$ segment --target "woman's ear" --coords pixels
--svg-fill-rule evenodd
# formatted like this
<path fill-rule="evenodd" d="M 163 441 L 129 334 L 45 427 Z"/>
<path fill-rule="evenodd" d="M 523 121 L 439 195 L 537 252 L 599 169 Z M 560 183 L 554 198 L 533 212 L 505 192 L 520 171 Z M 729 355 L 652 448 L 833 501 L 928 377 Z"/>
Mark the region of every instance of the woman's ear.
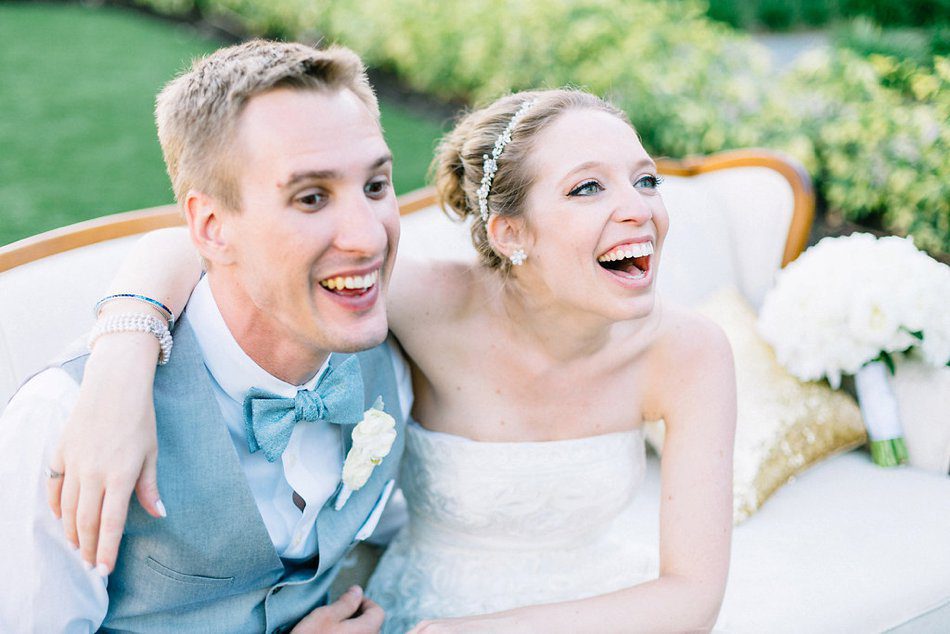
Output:
<path fill-rule="evenodd" d="M 490 244 L 499 255 L 506 259 L 510 259 L 517 251 L 526 249 L 526 230 L 523 218 L 504 216 L 492 213 L 487 222 L 486 229 Z"/>
<path fill-rule="evenodd" d="M 222 212 L 220 206 L 214 198 L 200 191 L 190 190 L 187 194 L 185 199 L 184 210 L 190 236 L 199 253 L 209 266 L 213 264 L 225 265 L 233 263 L 234 257 L 227 237 L 228 233 L 227 228 L 229 218 L 227 214 L 236 212 Z"/>

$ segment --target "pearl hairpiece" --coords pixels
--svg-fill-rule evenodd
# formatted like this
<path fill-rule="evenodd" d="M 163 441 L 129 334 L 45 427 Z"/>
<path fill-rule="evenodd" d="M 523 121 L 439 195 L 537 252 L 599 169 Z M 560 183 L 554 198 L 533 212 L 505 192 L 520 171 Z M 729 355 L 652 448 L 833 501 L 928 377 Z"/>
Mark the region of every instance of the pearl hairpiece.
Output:
<path fill-rule="evenodd" d="M 483 154 L 483 174 L 480 187 L 477 192 L 479 211 L 483 222 L 487 222 L 489 216 L 488 199 L 494 177 L 498 167 L 497 162 L 505 147 L 511 140 L 512 131 L 527 112 L 537 101 L 532 99 L 524 102 L 512 117 L 505 129 L 496 139 L 491 155 Z"/>

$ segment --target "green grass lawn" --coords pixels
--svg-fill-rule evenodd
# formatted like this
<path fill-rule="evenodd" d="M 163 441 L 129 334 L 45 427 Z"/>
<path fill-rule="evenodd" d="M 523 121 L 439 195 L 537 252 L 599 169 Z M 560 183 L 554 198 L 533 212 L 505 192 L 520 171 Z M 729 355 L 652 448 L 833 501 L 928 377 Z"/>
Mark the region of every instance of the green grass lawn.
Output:
<path fill-rule="evenodd" d="M 52 4 L 0 4 L 0 241 L 0 245 L 46 230 L 105 214 L 168 203 L 173 200 L 152 121 L 153 99 L 160 87 L 194 57 L 210 52 L 222 44 L 197 35 L 194 30 L 126 10 Z M 395 187 L 400 194 L 422 186 L 435 141 L 442 131 L 440 124 L 393 105 L 381 103 L 383 124 L 395 158 Z"/>

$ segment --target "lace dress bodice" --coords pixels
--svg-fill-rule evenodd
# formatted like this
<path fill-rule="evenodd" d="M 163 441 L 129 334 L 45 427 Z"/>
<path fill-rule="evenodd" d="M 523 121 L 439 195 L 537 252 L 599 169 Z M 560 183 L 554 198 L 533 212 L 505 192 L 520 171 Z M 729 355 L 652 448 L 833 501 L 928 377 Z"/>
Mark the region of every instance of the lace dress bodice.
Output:
<path fill-rule="evenodd" d="M 568 440 L 544 442 L 481 442 L 428 430 L 412 423 L 407 429 L 406 451 L 400 483 L 408 503 L 409 521 L 385 553 L 369 585 L 367 593 L 385 609 L 387 616 L 384 632 L 405 632 L 422 619 L 490 613 L 519 606 L 584 598 L 632 585 L 656 577 L 656 553 L 644 550 L 631 535 L 631 503 L 646 471 L 643 435 L 639 430 Z"/>

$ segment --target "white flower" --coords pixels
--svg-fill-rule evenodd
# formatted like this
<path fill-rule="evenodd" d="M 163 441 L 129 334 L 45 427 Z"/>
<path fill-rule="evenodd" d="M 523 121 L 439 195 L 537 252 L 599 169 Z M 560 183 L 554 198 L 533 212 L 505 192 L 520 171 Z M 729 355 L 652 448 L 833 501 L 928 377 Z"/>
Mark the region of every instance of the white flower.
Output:
<path fill-rule="evenodd" d="M 378 464 L 390 451 L 396 435 L 394 418 L 380 409 L 371 408 L 365 412 L 363 421 L 358 424 L 352 433 L 353 447 L 358 449 L 369 459 Z"/>
<path fill-rule="evenodd" d="M 369 479 L 374 469 L 390 452 L 396 438 L 395 421 L 392 416 L 383 411 L 381 401 L 377 401 L 378 409 L 376 405 L 364 413 L 364 418 L 353 430 L 351 437 L 353 442 L 343 466 L 342 478 L 344 485 L 352 491 L 360 489 Z"/>
<path fill-rule="evenodd" d="M 759 333 L 774 347 L 778 360 L 794 375 L 803 380 L 815 380 L 825 377 L 837 388 L 842 374 L 854 374 L 858 369 L 884 352 L 893 353 L 915 346 L 919 347 L 925 360 L 933 365 L 944 365 L 950 357 L 950 269 L 915 248 L 912 239 L 893 237 L 877 239 L 873 235 L 859 233 L 843 238 L 825 238 L 777 274 L 775 286 L 765 298 L 758 324 Z"/>
<path fill-rule="evenodd" d="M 856 341 L 867 345 L 869 349 L 888 350 L 904 349 L 895 347 L 895 340 L 901 332 L 898 311 L 892 309 L 886 288 L 878 286 L 866 286 L 859 289 L 854 293 L 852 303 L 849 311 L 847 324 L 851 334 Z"/>
<path fill-rule="evenodd" d="M 362 487 L 369 479 L 375 467 L 374 463 L 368 460 L 358 459 L 352 459 L 354 455 L 353 449 L 351 449 L 344 464 L 342 474 L 342 478 L 345 485 L 354 491 Z"/>

